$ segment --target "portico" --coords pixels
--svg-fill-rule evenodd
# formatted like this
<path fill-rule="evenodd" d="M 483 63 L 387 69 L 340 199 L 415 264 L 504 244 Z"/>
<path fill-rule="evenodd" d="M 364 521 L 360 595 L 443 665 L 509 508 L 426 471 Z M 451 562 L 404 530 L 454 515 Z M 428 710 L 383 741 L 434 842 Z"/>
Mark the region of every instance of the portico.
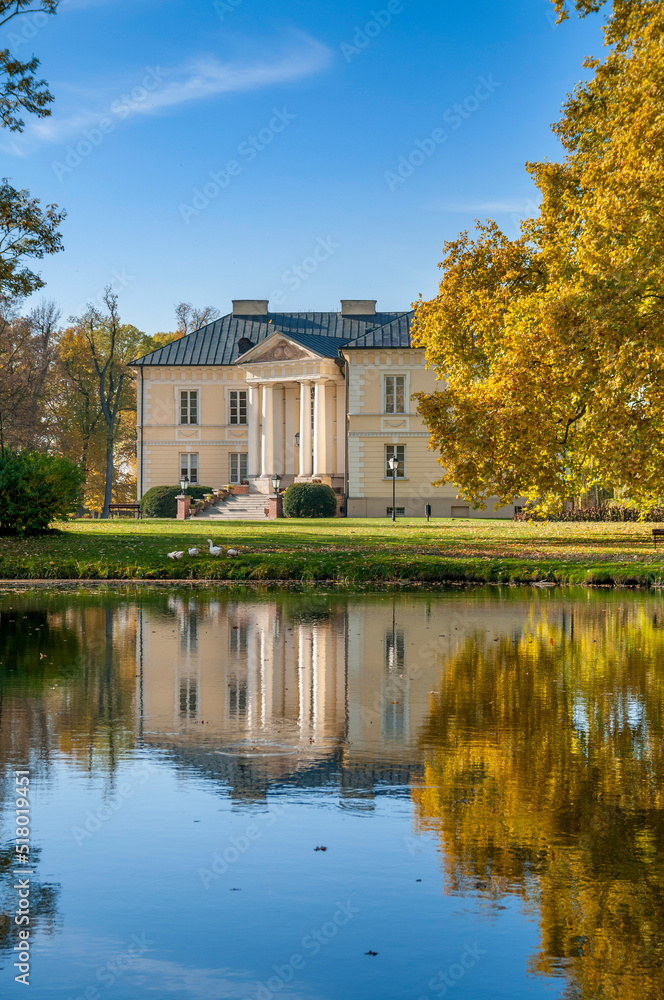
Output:
<path fill-rule="evenodd" d="M 251 485 L 260 492 L 272 493 L 272 476 L 279 474 L 285 488 L 293 482 L 320 479 L 334 487 L 344 487 L 345 429 L 345 382 L 341 368 L 335 359 L 324 357 L 276 331 L 273 335 L 241 357 L 236 364 L 244 370 L 248 391 L 248 477 Z"/>
<path fill-rule="evenodd" d="M 434 393 L 439 386 L 434 369 L 427 368 L 424 348 L 411 344 L 412 311 L 377 312 L 375 300 L 343 299 L 337 312 L 274 312 L 264 299 L 235 299 L 232 312 L 134 362 L 137 372 L 138 497 L 152 487 L 177 483 L 184 474 L 192 484 L 215 488 L 249 482 L 251 493 L 273 494 L 273 476 L 278 475 L 283 489 L 294 482 L 323 481 L 343 496 L 345 511 L 351 517 L 423 516 L 428 504 L 437 517 L 512 516 L 513 506 L 500 507 L 495 498 L 486 498 L 487 511 L 474 512 L 451 483 L 440 483 L 441 469 L 429 444 L 429 432 L 416 406 L 417 393 Z M 267 505 L 253 498 L 261 518 Z M 395 461 L 399 464 L 396 483 L 391 472 Z"/>

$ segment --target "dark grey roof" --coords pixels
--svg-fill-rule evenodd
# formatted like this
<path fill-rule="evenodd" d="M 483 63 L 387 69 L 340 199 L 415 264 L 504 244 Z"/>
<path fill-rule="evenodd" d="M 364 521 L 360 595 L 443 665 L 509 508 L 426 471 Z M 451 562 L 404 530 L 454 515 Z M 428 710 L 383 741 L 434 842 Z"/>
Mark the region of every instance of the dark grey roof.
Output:
<path fill-rule="evenodd" d="M 409 312 L 398 316 L 392 321 L 376 329 L 369 331 L 345 345 L 348 349 L 371 348 L 407 348 L 411 347 L 410 336 L 410 323 L 415 313 Z"/>
<path fill-rule="evenodd" d="M 230 314 L 131 363 L 138 366 L 177 365 L 232 365 L 242 357 L 237 344 L 244 338 L 256 345 L 279 330 L 325 356 L 338 357 L 339 347 L 368 347 L 409 346 L 408 331 L 413 312 L 377 313 L 373 316 L 348 317 L 336 312 L 320 313 L 270 313 L 264 316 L 236 316 Z M 399 343 L 383 343 L 381 332 L 386 327 L 388 340 L 393 340 L 398 336 Z M 321 350 L 326 342 L 330 343 L 325 351 Z M 376 343 L 368 342 L 372 337 Z"/>
<path fill-rule="evenodd" d="M 324 357 L 339 358 L 339 350 L 348 344 L 346 340 L 323 336 L 308 334 L 303 333 L 288 333 L 287 336 L 294 341 Z"/>

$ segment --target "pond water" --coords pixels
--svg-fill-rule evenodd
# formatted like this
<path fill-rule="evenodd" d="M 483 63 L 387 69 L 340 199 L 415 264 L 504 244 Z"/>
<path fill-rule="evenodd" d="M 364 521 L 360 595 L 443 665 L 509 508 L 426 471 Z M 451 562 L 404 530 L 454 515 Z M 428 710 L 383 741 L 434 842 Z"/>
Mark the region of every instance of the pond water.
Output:
<path fill-rule="evenodd" d="M 274 591 L 134 590 L 1 593 L 0 604 L 0 995 L 22 997 L 24 968 L 37 1000 L 162 1000 L 315 1000 L 548 997 L 655 1000 L 664 996 L 664 599 L 656 594 L 521 589 L 367 594 Z M 29 925 L 14 922 L 28 908 Z"/>

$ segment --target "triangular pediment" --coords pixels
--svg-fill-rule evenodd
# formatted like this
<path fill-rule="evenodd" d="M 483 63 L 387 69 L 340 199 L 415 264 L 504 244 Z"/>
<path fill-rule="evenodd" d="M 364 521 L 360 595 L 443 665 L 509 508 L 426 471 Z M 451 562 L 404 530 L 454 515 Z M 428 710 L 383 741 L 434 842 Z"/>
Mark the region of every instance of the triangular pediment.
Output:
<path fill-rule="evenodd" d="M 273 334 L 238 358 L 236 364 L 272 362 L 278 362 L 317 360 L 322 356 L 316 352 L 305 348 L 287 335 L 278 331 Z"/>

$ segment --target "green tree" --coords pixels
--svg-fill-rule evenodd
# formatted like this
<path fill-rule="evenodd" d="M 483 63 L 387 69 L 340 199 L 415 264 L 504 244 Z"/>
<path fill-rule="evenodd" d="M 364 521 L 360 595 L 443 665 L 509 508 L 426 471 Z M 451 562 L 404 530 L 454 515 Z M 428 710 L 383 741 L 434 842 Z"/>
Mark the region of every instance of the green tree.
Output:
<path fill-rule="evenodd" d="M 26 260 L 41 259 L 46 254 L 56 253 L 63 248 L 58 228 L 66 214 L 51 203 L 42 210 L 39 200 L 31 197 L 28 191 L 15 188 L 6 177 L 0 185 L 0 296 L 4 299 L 28 295 L 44 285 L 43 279 L 26 265 Z M 35 78 L 39 60 L 34 56 L 25 62 L 15 58 L 7 48 L 0 50 L 0 126 L 20 133 L 26 124 L 20 114 L 27 112 L 41 118 L 51 114 L 50 105 L 53 99 L 45 81 Z M 0 27 L 19 15 L 34 12 L 55 13 L 60 0 L 0 0 Z"/>
<path fill-rule="evenodd" d="M 0 293 L 4 299 L 27 296 L 45 285 L 43 279 L 26 265 L 25 260 L 41 259 L 47 254 L 56 253 L 62 249 L 62 242 L 58 228 L 65 216 L 65 212 L 59 210 L 55 204 L 47 205 L 43 211 L 38 199 L 30 197 L 29 191 L 15 189 L 5 177 L 0 186 Z"/>
<path fill-rule="evenodd" d="M 453 481 L 478 508 L 493 494 L 505 503 L 521 495 L 539 499 L 542 509 L 559 509 L 565 500 L 596 486 L 618 486 L 645 508 L 659 504 L 664 493 L 664 124 L 661 110 L 664 93 L 664 4 L 650 0 L 614 0 L 605 27 L 606 59 L 585 61 L 595 74 L 568 98 L 555 131 L 567 152 L 564 162 L 527 164 L 543 200 L 538 217 L 524 222 L 519 240 L 509 240 L 493 222 L 479 225 L 474 240 L 466 233 L 446 245 L 439 296 L 416 307 L 415 342 L 426 346 L 427 360 L 444 384 L 438 392 L 419 395 L 419 404 L 444 470 L 443 481 Z M 577 8 L 583 16 L 606 5 L 578 0 Z M 568 16 L 565 3 L 555 3 L 561 17 Z"/>
<path fill-rule="evenodd" d="M 53 95 L 49 92 L 46 82 L 35 78 L 35 73 L 39 65 L 39 60 L 33 57 L 25 63 L 13 57 L 9 49 L 0 49 L 0 124 L 13 131 L 22 131 L 25 122 L 18 116 L 23 110 L 43 118 L 50 114 L 49 104 L 53 101 Z M 20 14 L 43 12 L 50 14 L 56 14 L 59 0 L 0 0 L 0 28 Z"/>

